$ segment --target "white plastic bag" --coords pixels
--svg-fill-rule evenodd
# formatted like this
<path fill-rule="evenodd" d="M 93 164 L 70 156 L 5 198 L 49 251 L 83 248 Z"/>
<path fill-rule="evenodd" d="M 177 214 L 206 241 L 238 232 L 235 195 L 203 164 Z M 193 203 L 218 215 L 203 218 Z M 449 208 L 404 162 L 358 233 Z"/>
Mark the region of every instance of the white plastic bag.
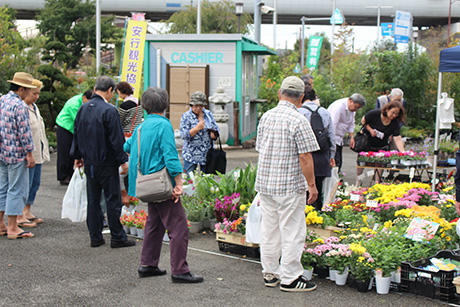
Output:
<path fill-rule="evenodd" d="M 63 199 L 62 206 L 61 219 L 68 218 L 73 222 L 85 222 L 87 215 L 87 200 L 86 177 L 82 169 L 76 168 L 70 181 L 66 192 Z"/>
<path fill-rule="evenodd" d="M 331 177 L 326 177 L 323 182 L 322 192 L 323 196 L 323 206 L 329 204 L 334 201 L 337 189 L 340 179 L 338 175 L 338 169 L 339 168 L 335 167 L 331 169 Z"/>
<path fill-rule="evenodd" d="M 256 244 L 260 244 L 261 238 L 261 228 L 262 214 L 262 210 L 260 206 L 260 197 L 258 193 L 257 193 L 249 209 L 247 218 L 246 223 L 246 242 Z"/>

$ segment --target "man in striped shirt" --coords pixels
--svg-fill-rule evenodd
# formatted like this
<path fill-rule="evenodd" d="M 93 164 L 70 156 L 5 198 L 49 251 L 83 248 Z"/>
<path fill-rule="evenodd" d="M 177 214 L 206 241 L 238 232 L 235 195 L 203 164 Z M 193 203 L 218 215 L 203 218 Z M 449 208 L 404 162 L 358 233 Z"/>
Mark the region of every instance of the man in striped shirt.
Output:
<path fill-rule="evenodd" d="M 300 261 L 304 246 L 306 231 L 305 215 L 306 195 L 306 186 L 305 179 L 307 179 L 309 196 L 308 203 L 313 203 L 318 195 L 315 183 L 313 159 L 311 153 L 320 149 L 307 118 L 296 110 L 302 105 L 302 99 L 304 95 L 304 82 L 297 77 L 291 76 L 283 80 L 279 93 L 280 100 L 277 106 L 263 115 L 259 124 L 257 138 L 256 149 L 259 153 L 258 169 L 255 188 L 260 195 L 260 203 L 262 211 L 261 238 L 261 259 L 263 270 L 264 282 L 267 287 L 275 287 L 281 282 L 280 289 L 288 292 L 310 291 L 316 288 L 315 284 L 306 280 L 303 276 L 303 268 Z"/>

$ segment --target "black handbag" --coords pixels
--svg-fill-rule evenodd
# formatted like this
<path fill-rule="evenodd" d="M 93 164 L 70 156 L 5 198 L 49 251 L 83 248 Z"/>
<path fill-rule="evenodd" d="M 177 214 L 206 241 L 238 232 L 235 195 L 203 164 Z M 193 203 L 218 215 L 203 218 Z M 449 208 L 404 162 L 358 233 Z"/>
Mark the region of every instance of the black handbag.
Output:
<path fill-rule="evenodd" d="M 363 126 L 356 134 L 354 137 L 355 143 L 355 144 L 354 148 L 351 148 L 353 151 L 358 153 L 364 151 L 368 151 L 366 150 L 368 147 L 368 140 L 369 136 L 366 132 L 365 130 L 365 126 Z"/>
<path fill-rule="evenodd" d="M 208 150 L 206 158 L 206 162 L 205 173 L 210 174 L 217 174 L 217 172 L 224 174 L 225 174 L 226 168 L 227 163 L 226 154 L 222 149 L 222 145 L 219 136 L 218 141 L 219 145 L 219 149 L 215 149 L 213 145 L 209 150 Z"/>

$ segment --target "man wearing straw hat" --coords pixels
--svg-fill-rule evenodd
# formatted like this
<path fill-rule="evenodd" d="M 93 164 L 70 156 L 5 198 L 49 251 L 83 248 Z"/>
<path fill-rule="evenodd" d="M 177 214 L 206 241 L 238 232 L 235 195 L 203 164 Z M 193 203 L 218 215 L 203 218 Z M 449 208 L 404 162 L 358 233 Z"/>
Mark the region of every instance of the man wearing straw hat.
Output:
<path fill-rule="evenodd" d="M 27 106 L 23 100 L 29 95 L 30 89 L 37 88 L 33 83 L 33 78 L 30 74 L 23 72 L 16 72 L 12 80 L 7 81 L 11 83 L 9 92 L 0 98 L 0 236 L 7 235 L 8 239 L 30 238 L 34 236 L 31 232 L 25 232 L 17 225 L 17 216 L 22 213 L 29 190 L 29 177 L 27 169 L 34 167 L 35 163 L 32 153 L 34 148 Z M 8 227 L 4 222 L 4 216 L 6 213 L 8 221 Z"/>

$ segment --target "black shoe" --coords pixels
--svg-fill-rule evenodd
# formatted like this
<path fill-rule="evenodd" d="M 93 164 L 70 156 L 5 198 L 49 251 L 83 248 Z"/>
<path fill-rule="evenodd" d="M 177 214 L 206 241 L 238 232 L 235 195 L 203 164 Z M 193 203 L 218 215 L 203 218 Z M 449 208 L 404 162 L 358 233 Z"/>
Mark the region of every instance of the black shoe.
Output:
<path fill-rule="evenodd" d="M 200 283 L 204 280 L 202 276 L 196 275 L 189 272 L 184 274 L 178 275 L 173 275 L 171 276 L 173 284 L 174 283 Z"/>
<path fill-rule="evenodd" d="M 289 285 L 282 284 L 280 285 L 280 289 L 281 291 L 294 292 L 306 292 L 315 290 L 317 288 L 316 284 L 312 282 L 307 280 L 301 275 Z"/>
<path fill-rule="evenodd" d="M 136 244 L 136 242 L 134 240 L 118 241 L 111 240 L 111 248 L 119 248 L 135 246 Z"/>
<path fill-rule="evenodd" d="M 63 180 L 58 181 L 61 183 L 59 184 L 65 186 L 69 185 L 70 181 L 70 180 L 71 179 L 67 178 Z"/>
<path fill-rule="evenodd" d="M 270 273 L 266 273 L 262 276 L 264 276 L 264 282 L 266 287 L 276 287 L 279 285 L 280 281 L 280 279 L 274 274 Z"/>
<path fill-rule="evenodd" d="M 90 246 L 93 247 L 98 247 L 104 245 L 106 243 L 104 239 L 97 241 L 91 241 Z"/>
<path fill-rule="evenodd" d="M 146 277 L 157 276 L 165 275 L 166 274 L 166 270 L 162 270 L 157 267 L 149 266 L 139 266 L 138 269 L 138 273 L 140 278 Z"/>

